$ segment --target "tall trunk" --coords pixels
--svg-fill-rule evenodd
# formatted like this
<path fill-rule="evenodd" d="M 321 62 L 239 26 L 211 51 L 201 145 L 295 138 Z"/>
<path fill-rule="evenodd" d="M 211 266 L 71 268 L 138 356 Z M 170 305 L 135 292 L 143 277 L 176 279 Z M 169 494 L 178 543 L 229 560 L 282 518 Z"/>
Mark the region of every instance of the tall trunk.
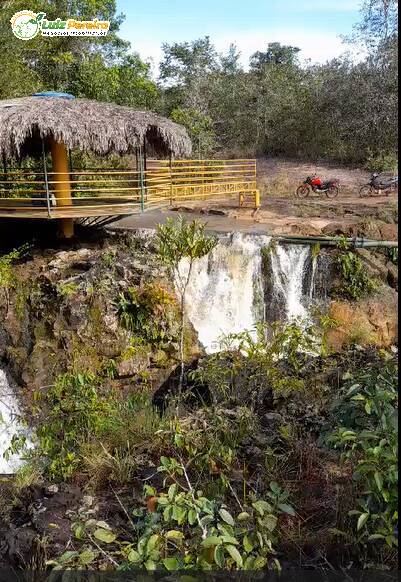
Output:
<path fill-rule="evenodd" d="M 180 307 L 181 311 L 180 328 L 180 374 L 178 391 L 180 396 L 181 396 L 182 389 L 184 377 L 184 334 L 185 312 L 185 289 L 181 296 L 181 302 Z"/>
<path fill-rule="evenodd" d="M 185 305 L 186 293 L 187 287 L 189 283 L 193 264 L 193 260 L 191 258 L 187 277 L 181 291 L 180 314 L 181 318 L 180 319 L 180 374 L 178 391 L 180 396 L 182 391 L 184 376 L 184 335 L 185 313 Z"/>

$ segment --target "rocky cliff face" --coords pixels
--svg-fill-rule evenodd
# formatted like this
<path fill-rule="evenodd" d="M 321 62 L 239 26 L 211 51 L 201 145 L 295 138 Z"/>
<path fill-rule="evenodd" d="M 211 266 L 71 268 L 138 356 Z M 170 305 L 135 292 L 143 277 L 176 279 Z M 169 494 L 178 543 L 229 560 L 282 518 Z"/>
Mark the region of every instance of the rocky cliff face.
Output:
<path fill-rule="evenodd" d="M 74 250 L 35 252 L 26 260 L 12 267 L 12 279 L 8 289 L 3 289 L 3 296 L 0 302 L 0 360 L 6 365 L 17 382 L 31 390 L 51 384 L 58 374 L 66 372 L 81 373 L 89 370 L 99 372 L 123 387 L 144 381 L 154 389 L 178 362 L 178 306 L 168 275 L 149 245 L 138 241 L 133 234 L 121 237 L 108 237 L 100 244 L 88 244 Z M 147 290 L 146 305 L 150 315 L 143 314 L 143 335 L 140 330 L 131 331 L 118 315 L 118 307 L 125 295 L 141 293 L 143 289 Z M 187 356 L 201 354 L 193 328 L 188 324 L 188 337 Z M 149 340 L 149 329 L 153 325 L 163 329 L 168 341 L 163 341 L 163 334 Z"/>

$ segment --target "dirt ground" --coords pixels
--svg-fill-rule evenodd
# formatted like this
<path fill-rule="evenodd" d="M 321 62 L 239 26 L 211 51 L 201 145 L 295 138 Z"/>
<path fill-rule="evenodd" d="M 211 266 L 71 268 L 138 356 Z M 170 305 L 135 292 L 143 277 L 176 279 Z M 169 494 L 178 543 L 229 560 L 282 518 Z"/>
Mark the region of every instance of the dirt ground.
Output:
<path fill-rule="evenodd" d="M 327 164 L 314 164 L 286 159 L 274 158 L 264 158 L 257 161 L 258 177 L 258 186 L 261 192 L 261 208 L 255 212 L 251 207 L 239 209 L 237 195 L 212 200 L 189 202 L 175 207 L 175 211 L 196 213 L 204 215 L 226 217 L 235 229 L 235 222 L 252 224 L 273 235 L 284 234 L 316 235 L 321 234 L 334 235 L 341 234 L 385 240 L 398 240 L 398 197 L 396 192 L 363 199 L 359 198 L 359 188 L 369 181 L 369 172 L 359 169 Z M 323 179 L 336 178 L 340 180 L 340 191 L 336 200 L 330 200 L 323 194 L 313 194 L 305 200 L 300 200 L 295 197 L 296 188 L 304 178 L 315 172 Z"/>

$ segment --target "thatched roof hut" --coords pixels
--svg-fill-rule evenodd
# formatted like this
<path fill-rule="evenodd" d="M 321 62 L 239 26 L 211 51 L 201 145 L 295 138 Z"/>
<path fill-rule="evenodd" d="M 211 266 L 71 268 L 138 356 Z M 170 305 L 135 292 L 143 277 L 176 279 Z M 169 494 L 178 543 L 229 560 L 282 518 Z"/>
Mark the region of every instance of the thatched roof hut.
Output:
<path fill-rule="evenodd" d="M 165 118 L 150 112 L 137 111 L 127 107 L 85 99 L 62 97 L 55 98 L 41 95 L 0 101 L 0 156 L 21 158 L 27 155 L 37 156 L 42 154 L 42 141 L 51 136 L 58 142 L 62 142 L 70 149 L 78 148 L 83 151 L 89 151 L 99 155 L 114 153 L 123 154 L 132 153 L 146 141 L 152 151 L 161 155 L 171 155 L 175 157 L 188 157 L 191 152 L 191 143 L 185 128 Z"/>

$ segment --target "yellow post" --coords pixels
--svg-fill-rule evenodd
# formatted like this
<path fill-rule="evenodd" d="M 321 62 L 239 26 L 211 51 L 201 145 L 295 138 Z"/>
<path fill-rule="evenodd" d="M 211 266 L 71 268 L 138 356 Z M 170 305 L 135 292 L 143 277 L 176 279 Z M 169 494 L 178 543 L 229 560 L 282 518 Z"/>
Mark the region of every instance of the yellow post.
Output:
<path fill-rule="evenodd" d="M 260 191 L 261 190 L 257 189 L 255 191 L 255 209 L 258 209 L 260 206 Z"/>
<path fill-rule="evenodd" d="M 52 160 L 52 180 L 54 183 L 54 188 L 57 207 L 72 206 L 71 187 L 67 147 L 62 143 L 56 142 L 54 138 L 51 138 L 50 144 Z M 71 238 L 74 234 L 74 226 L 72 218 L 59 219 L 60 232 L 64 238 Z"/>

